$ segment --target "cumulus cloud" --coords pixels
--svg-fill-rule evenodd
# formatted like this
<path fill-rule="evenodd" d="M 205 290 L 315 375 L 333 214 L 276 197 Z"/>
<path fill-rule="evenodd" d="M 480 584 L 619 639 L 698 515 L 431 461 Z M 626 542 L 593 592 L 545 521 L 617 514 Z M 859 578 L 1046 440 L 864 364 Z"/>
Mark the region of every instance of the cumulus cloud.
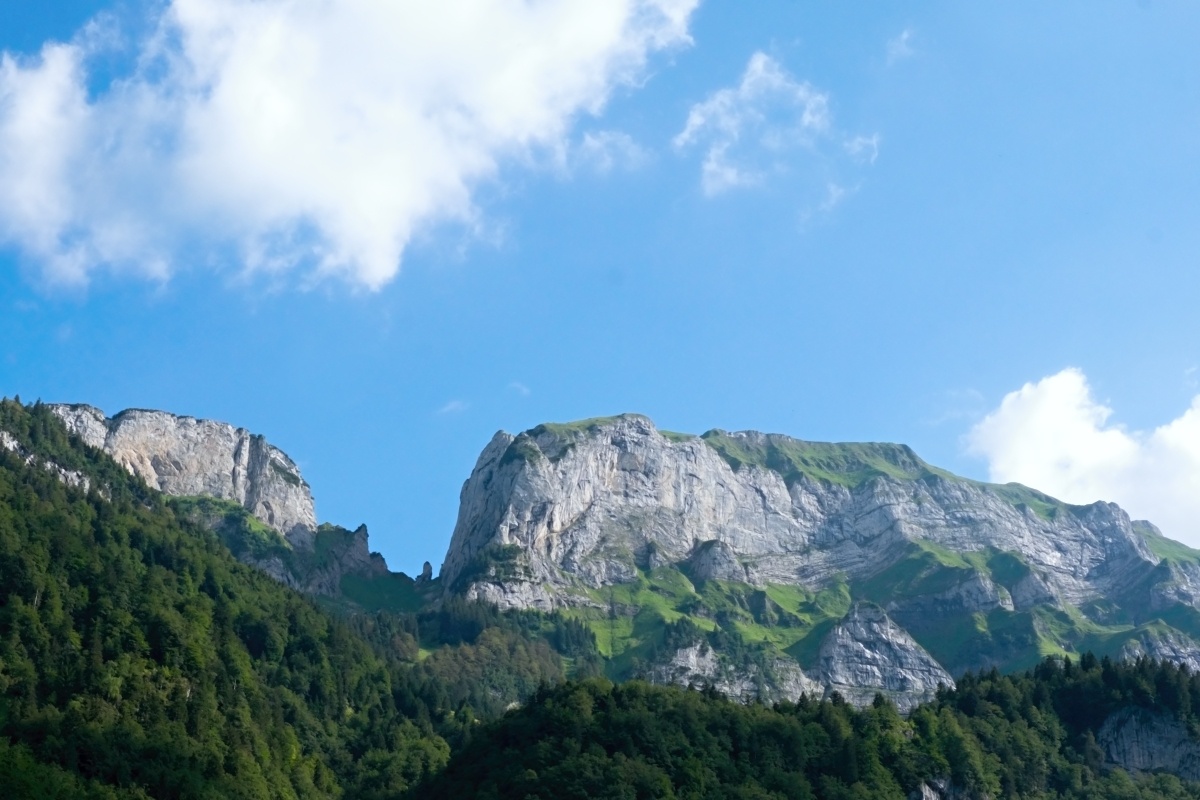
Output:
<path fill-rule="evenodd" d="M 673 139 L 673 146 L 681 151 L 700 147 L 704 153 L 701 168 L 701 183 L 704 193 L 711 197 L 736 188 L 762 184 L 772 175 L 788 171 L 798 154 L 805 153 L 828 159 L 838 150 L 873 162 L 878 150 L 878 137 L 844 137 L 834 128 L 829 95 L 807 82 L 795 79 L 773 58 L 759 51 L 751 57 L 738 85 L 721 89 L 691 108 L 684 127 Z M 834 185 L 827 181 L 818 181 L 817 186 Z"/>
<path fill-rule="evenodd" d="M 615 88 L 637 84 L 653 52 L 688 44 L 688 23 L 698 0 L 558 0 L 551 2 L 451 0 L 428 4 L 364 0 L 172 0 L 161 7 L 150 34 L 131 44 L 86 31 L 67 44 L 48 43 L 36 57 L 0 59 L 0 238 L 21 250 L 52 282 L 83 283 L 98 266 L 162 277 L 202 254 L 235 254 L 250 271 L 286 271 L 301 266 L 316 276 L 337 275 L 374 289 L 392 279 L 415 232 L 446 221 L 470 224 L 479 216 L 472 197 L 479 184 L 495 179 L 505 159 L 562 147 L 580 116 L 599 114 Z M 94 65 L 115 47 L 132 47 L 136 55 L 130 71 L 96 91 Z M 586 143 L 587 147 L 613 153 L 621 141 Z"/>
<path fill-rule="evenodd" d="M 1076 504 L 1105 500 L 1117 502 L 1136 518 L 1150 519 L 1170 536 L 1200 547 L 1200 395 L 1178 418 L 1149 431 L 1133 431 L 1112 422 L 1113 410 L 1095 399 L 1083 371 L 1071 368 L 1014 391 L 968 433 L 967 441 L 970 451 L 987 459 L 991 479 L 998 482 L 1017 481 Z"/>

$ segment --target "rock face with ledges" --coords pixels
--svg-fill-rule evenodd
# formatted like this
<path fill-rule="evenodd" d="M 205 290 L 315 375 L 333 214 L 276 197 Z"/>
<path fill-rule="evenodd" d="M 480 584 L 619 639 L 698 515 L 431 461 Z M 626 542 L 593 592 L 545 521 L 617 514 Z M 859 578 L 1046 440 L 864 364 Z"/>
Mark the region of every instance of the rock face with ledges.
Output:
<path fill-rule="evenodd" d="M 766 703 L 785 701 L 795 702 L 803 695 L 820 698 L 826 690 L 820 683 L 807 676 L 793 660 L 782 658 L 775 659 L 769 666 L 769 675 L 758 665 L 740 668 L 728 664 L 717 651 L 704 642 L 679 649 L 668 659 L 651 667 L 645 676 L 653 682 L 695 688 L 710 686 L 730 698 L 742 702 L 760 701 Z"/>
<path fill-rule="evenodd" d="M 867 604 L 856 604 L 823 640 L 819 655 L 819 679 L 828 692 L 837 691 L 851 703 L 861 706 L 869 704 L 877 692 L 889 696 L 901 711 L 906 712 L 933 698 L 939 685 L 954 689 L 954 681 L 944 668 L 905 631 L 893 622 L 882 610 Z"/>
<path fill-rule="evenodd" d="M 1176 719 L 1167 715 L 1138 708 L 1127 708 L 1116 713 L 1104 723 L 1097 735 L 1097 744 L 1103 749 L 1107 761 L 1131 772 L 1165 771 L 1189 780 L 1200 780 L 1200 744 L 1190 737 L 1186 727 Z"/>
<path fill-rule="evenodd" d="M 651 678 L 676 683 L 707 681 L 740 697 L 756 687 L 760 698 L 786 697 L 802 683 L 779 684 L 770 659 L 790 659 L 806 680 L 862 705 L 881 691 L 906 710 L 952 682 L 949 671 L 1033 663 L 1047 650 L 1071 651 L 1087 626 L 1109 625 L 1113 656 L 1128 639 L 1129 624 L 1152 625 L 1163 609 L 1200 606 L 1200 554 L 1175 548 L 1147 523 L 1135 523 L 1116 505 L 1103 502 L 1074 507 L 1017 484 L 1000 486 L 964 479 L 930 466 L 904 445 L 805 442 L 779 435 L 713 430 L 701 436 L 662 433 L 642 415 L 625 415 L 494 435 L 462 489 L 459 516 L 440 576 L 447 592 L 512 608 L 567 609 L 591 621 L 615 654 L 627 645 Z M 705 631 L 709 648 L 693 644 L 664 653 L 648 650 L 654 628 L 684 617 Z M 1140 651 L 1190 662 L 1188 631 L 1139 641 Z M 1150 545 L 1178 554 L 1160 559 Z"/>
<path fill-rule="evenodd" d="M 165 494 L 180 496 L 209 496 L 238 503 L 260 520 L 282 534 L 297 548 L 310 549 L 317 525 L 312 494 L 294 462 L 285 453 L 268 443 L 263 437 L 225 423 L 180 416 L 161 411 L 127 410 L 108 419 L 99 409 L 85 405 L 53 405 L 51 410 L 62 419 L 68 430 L 89 445 L 104 450 L 119 463 Z"/>
<path fill-rule="evenodd" d="M 1123 660 L 1134 660 L 1143 657 L 1187 666 L 1193 673 L 1200 672 L 1200 644 L 1190 637 L 1176 631 L 1147 631 L 1128 641 L 1118 654 Z"/>
<path fill-rule="evenodd" d="M 1023 488 L 996 487 L 960 479 L 927 466 L 907 448 L 891 445 L 853 446 L 875 448 L 875 462 L 858 465 L 852 459 L 834 480 L 820 480 L 820 461 L 811 472 L 771 468 L 771 459 L 778 453 L 835 452 L 832 447 L 750 432 L 667 438 L 646 417 L 627 415 L 574 426 L 541 426 L 518 436 L 499 432 L 484 451 L 462 491 L 459 517 L 441 574 L 454 587 L 476 556 L 492 547 L 517 546 L 523 554 L 524 573 L 507 578 L 503 587 L 488 587 L 485 580 L 463 588 L 469 595 L 518 605 L 532 598 L 540 608 L 586 603 L 580 590 L 629 580 L 654 562 L 680 565 L 697 556 L 698 548 L 720 542 L 722 570 L 744 568 L 756 581 L 820 587 L 839 575 L 863 579 L 893 563 L 914 540 L 959 553 L 989 548 L 1020 553 L 1037 575 L 1019 599 L 1047 594 L 1074 604 L 1100 596 L 1152 568 L 1158 562 L 1121 508 L 1105 502 L 1081 507 L 1059 506 L 1051 517 L 1004 494 Z M 762 454 L 766 465 L 738 460 L 737 453 Z M 1015 599 L 997 597 L 992 602 L 1011 605 Z M 987 586 L 971 589 L 982 600 Z M 520 581 L 539 589 L 518 589 Z"/>

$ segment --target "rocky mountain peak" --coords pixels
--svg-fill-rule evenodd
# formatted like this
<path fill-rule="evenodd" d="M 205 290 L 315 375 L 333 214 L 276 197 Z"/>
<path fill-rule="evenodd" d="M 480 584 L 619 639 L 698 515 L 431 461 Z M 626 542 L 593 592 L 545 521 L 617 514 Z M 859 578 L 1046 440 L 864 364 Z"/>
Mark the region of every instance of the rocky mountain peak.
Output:
<path fill-rule="evenodd" d="M 1151 526 L 1136 524 L 1114 503 L 1073 506 L 1018 484 L 994 485 L 962 478 L 928 464 L 906 445 L 814 442 L 777 434 L 713 429 L 699 436 L 661 431 L 644 415 L 626 414 L 571 423 L 547 423 L 515 435 L 499 431 L 484 450 L 462 489 L 459 515 L 440 577 L 445 591 L 509 608 L 564 609 L 588 621 L 610 657 L 636 663 L 655 680 L 719 685 L 738 696 L 787 697 L 811 681 L 861 704 L 881 690 L 905 708 L 931 696 L 939 683 L 951 686 L 950 671 L 1033 664 L 1047 650 L 1070 652 L 1082 631 L 1110 625 L 1114 654 L 1132 640 L 1128 625 L 1153 626 L 1150 615 L 1179 604 L 1200 608 L 1200 552 L 1163 561 L 1149 543 L 1167 541 Z M 1187 659 L 1200 655 L 1193 631 L 1137 629 L 1138 646 Z M 675 631 L 653 645 L 652 630 Z"/>
<path fill-rule="evenodd" d="M 159 411 L 130 409 L 108 418 L 102 411 L 90 405 L 53 405 L 49 408 L 86 444 L 105 451 L 119 463 L 165 494 L 176 496 L 207 496 L 236 502 L 299 548 L 311 548 L 317 526 L 312 493 L 293 460 L 261 436 L 232 425 Z"/>

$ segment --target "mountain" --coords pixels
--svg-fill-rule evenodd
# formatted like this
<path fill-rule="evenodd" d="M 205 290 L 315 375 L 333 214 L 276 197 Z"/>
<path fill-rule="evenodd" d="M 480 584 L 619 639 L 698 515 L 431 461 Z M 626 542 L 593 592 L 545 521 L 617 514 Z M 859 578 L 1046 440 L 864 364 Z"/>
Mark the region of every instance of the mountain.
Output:
<path fill-rule="evenodd" d="M 285 538 L 232 500 L 164 494 L 102 450 L 89 446 L 46 407 L 0 400 L 0 791 L 5 798 L 138 798 L 669 797 L 1026 798 L 1179 800 L 1199 796 L 1200 675 L 1165 662 L 1048 658 L 1023 675 L 967 674 L 903 716 L 870 685 L 882 677 L 902 703 L 914 693 L 908 682 L 932 667 L 880 604 L 829 593 L 821 602 L 847 609 L 829 620 L 812 653 L 830 686 L 814 685 L 789 655 L 760 647 L 738 621 L 732 598 L 741 597 L 766 627 L 788 620 L 785 612 L 717 577 L 701 582 L 725 593 L 700 595 L 717 613 L 698 605 L 653 629 L 649 615 L 635 617 L 656 654 L 639 668 L 664 667 L 681 654 L 723 670 L 731 685 L 697 690 L 564 678 L 599 674 L 595 630 L 606 627 L 610 645 L 626 636 L 614 615 L 598 621 L 574 606 L 549 614 L 470 602 L 424 574 L 417 611 L 364 613 L 362 604 L 307 597 L 238 560 Z M 716 690 L 759 696 L 769 686 L 802 688 L 798 703 L 733 704 Z M 1186 569 L 1192 551 L 1141 531 L 1160 552 L 1159 567 Z M 1184 648 L 1186 640 L 1165 631 L 1156 641 Z M 318 527 L 312 553 L 323 549 Z"/>
<path fill-rule="evenodd" d="M 1086 649 L 1123 656 L 1146 654 L 1195 665 L 1200 654 L 1200 553 L 1168 540 L 1147 522 L 1134 522 L 1114 503 L 1072 506 L 1018 484 L 994 485 L 968 480 L 931 466 L 903 445 L 810 443 L 779 435 L 714 430 L 699 436 L 660 431 L 644 416 L 626 415 L 567 424 L 545 424 L 515 436 L 501 431 L 484 450 L 461 492 L 460 512 L 440 578 L 448 592 L 513 608 L 556 609 L 591 626 L 614 674 L 734 687 L 734 694 L 794 698 L 813 683 L 866 701 L 881 689 L 909 708 L 967 669 L 1023 669 L 1052 654 L 1076 654 Z M 752 677 L 737 690 L 730 676 Z"/>
<path fill-rule="evenodd" d="M 237 503 L 265 524 L 282 534 L 294 546 L 311 549 L 317 526 L 312 494 L 294 461 L 259 435 L 226 423 L 202 420 L 161 411 L 130 409 L 109 418 L 94 406 L 56 404 L 47 406 L 86 445 L 102 450 L 152 487 L 173 496 L 207 496 Z"/>
<path fill-rule="evenodd" d="M 861 706 L 881 690 L 907 712 L 966 670 L 1027 668 L 1046 656 L 1094 651 L 1127 659 L 1145 655 L 1200 667 L 1200 556 L 1107 502 L 1073 507 L 1024 486 L 983 484 L 932 467 L 902 444 L 805 442 L 782 435 L 714 430 L 699 436 L 658 431 L 648 418 L 632 415 L 539 426 L 516 436 L 499 432 L 484 450 L 462 490 L 460 513 L 440 575 L 435 579 L 428 564 L 418 579 L 389 571 L 381 556 L 370 552 L 367 531 L 317 523 L 312 495 L 294 461 L 263 438 L 235 426 L 156 411 L 129 410 L 110 418 L 88 405 L 47 406 L 72 432 L 166 495 L 177 516 L 215 532 L 238 559 L 336 609 L 405 612 L 433 609 L 456 598 L 513 610 L 550 612 L 588 632 L 609 676 L 688 685 L 713 685 L 734 699 L 774 701 L 835 692 Z"/>
<path fill-rule="evenodd" d="M 432 728 L 441 711 L 435 698 L 420 699 L 428 681 L 395 659 L 383 656 L 347 626 L 257 570 L 237 562 L 214 535 L 178 517 L 165 497 L 102 453 L 84 446 L 44 407 L 27 408 L 0 400 L 0 629 L 0 793 L 6 797 L 331 797 L 353 787 L 359 796 L 372 796 L 369 786 L 398 792 L 444 762 L 449 746 Z"/>
<path fill-rule="evenodd" d="M 435 607 L 408 612 L 364 613 L 370 602 L 395 603 L 379 586 L 413 581 L 398 575 L 343 585 L 363 592 L 362 603 L 303 595 L 234 557 L 233 546 L 248 552 L 286 540 L 230 501 L 165 495 L 103 451 L 70 434 L 49 407 L 0 399 L 0 796 L 6 798 L 275 798 L 320 797 L 392 798 L 444 763 L 450 748 L 470 737 L 482 718 L 495 718 L 543 685 L 561 683 L 567 668 L 588 675 L 592 638 L 578 623 L 446 599 Z M 348 538 L 323 526 L 316 531 L 311 564 L 339 557 L 323 545 Z M 348 539 L 366 540 L 362 529 Z"/>
<path fill-rule="evenodd" d="M 318 525 L 313 496 L 296 463 L 262 436 L 230 424 L 153 410 L 129 409 L 110 418 L 97 408 L 82 404 L 49 404 L 45 406 L 84 444 L 99 449 L 153 488 L 170 497 L 176 513 L 217 533 L 241 561 L 263 570 L 283 584 L 306 593 L 371 608 L 381 605 L 410 607 L 420 604 L 413 580 L 389 572 L 383 557 L 370 551 L 366 526 L 350 530 L 331 524 Z"/>

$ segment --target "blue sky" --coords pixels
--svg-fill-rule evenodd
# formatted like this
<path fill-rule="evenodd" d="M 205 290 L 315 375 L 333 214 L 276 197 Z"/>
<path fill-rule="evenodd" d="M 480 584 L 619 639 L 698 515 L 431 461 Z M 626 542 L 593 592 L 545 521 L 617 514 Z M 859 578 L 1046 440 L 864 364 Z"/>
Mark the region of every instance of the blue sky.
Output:
<path fill-rule="evenodd" d="M 440 563 L 453 526 L 459 488 L 492 433 L 548 422 L 639 410 L 673 431 L 757 428 L 809 439 L 906 441 L 928 460 L 970 477 L 1024 481 L 1075 502 L 1113 499 L 1197 546 L 1200 539 L 1200 318 L 1200 6 L 1188 2 L 908 3 L 757 2 L 638 0 L 530 4 L 458 0 L 428 12 L 363 0 L 333 6 L 276 0 L 154 3 L 3 3 L 0 12 L 0 393 L 119 409 L 147 406 L 233 422 L 264 434 L 300 462 L 324 520 L 367 526 L 395 570 Z"/>

